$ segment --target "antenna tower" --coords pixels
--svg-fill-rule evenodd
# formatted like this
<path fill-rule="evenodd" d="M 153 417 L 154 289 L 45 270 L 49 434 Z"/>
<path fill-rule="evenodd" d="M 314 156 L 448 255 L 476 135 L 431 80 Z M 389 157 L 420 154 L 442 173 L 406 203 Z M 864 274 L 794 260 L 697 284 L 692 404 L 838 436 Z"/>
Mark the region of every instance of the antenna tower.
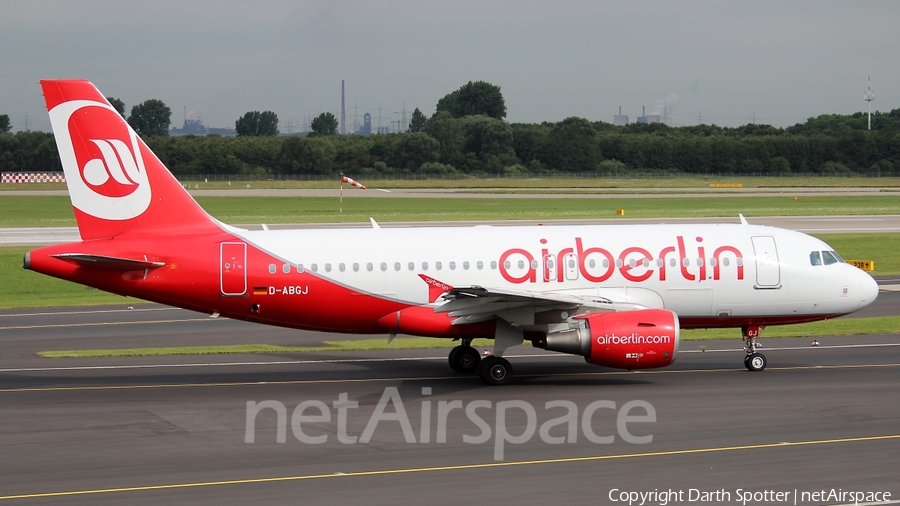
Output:
<path fill-rule="evenodd" d="M 345 136 L 346 132 L 346 125 L 345 102 L 345 83 L 342 79 L 341 92 L 341 109 L 340 116 L 341 114 L 340 125 L 340 134 Z"/>
<path fill-rule="evenodd" d="M 867 103 L 868 121 L 868 130 L 871 130 L 871 103 L 874 99 L 874 93 L 871 88 L 871 78 L 869 75 L 868 80 L 868 84 L 867 89 L 864 95 L 864 99 Z"/>

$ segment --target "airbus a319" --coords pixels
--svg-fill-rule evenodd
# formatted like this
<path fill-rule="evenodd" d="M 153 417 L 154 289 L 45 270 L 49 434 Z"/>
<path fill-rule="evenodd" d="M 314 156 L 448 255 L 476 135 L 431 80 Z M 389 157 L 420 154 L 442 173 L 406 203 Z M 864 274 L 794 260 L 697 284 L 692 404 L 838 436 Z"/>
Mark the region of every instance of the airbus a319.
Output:
<path fill-rule="evenodd" d="M 851 313 L 875 301 L 878 286 L 868 274 L 844 262 L 830 245 L 796 231 L 746 224 L 680 225 L 540 226 L 378 228 L 350 229 L 246 230 L 219 222 L 200 207 L 90 81 L 50 80 L 41 82 L 82 241 L 36 249 L 25 254 L 24 268 L 115 293 L 239 320 L 299 329 L 362 334 L 407 334 L 460 341 L 449 355 L 449 367 L 462 374 L 478 374 L 487 385 L 506 384 L 512 377 L 512 366 L 503 356 L 507 349 L 528 341 L 537 348 L 583 356 L 591 364 L 624 369 L 668 367 L 676 358 L 682 328 L 740 328 L 745 345 L 744 364 L 751 372 L 764 370 L 767 360 L 756 348 L 761 327 L 816 321 Z M 484 358 L 470 345 L 474 338 L 494 339 L 492 354 Z"/>

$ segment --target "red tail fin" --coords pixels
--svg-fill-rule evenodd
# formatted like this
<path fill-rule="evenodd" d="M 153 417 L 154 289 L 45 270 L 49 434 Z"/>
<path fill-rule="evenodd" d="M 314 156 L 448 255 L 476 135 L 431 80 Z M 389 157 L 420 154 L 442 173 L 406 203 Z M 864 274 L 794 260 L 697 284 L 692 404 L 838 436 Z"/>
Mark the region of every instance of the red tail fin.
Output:
<path fill-rule="evenodd" d="M 110 238 L 130 230 L 195 232 L 218 229 L 217 222 L 200 207 L 92 83 L 84 80 L 44 80 L 41 84 L 64 171 L 79 230 L 83 240 Z"/>

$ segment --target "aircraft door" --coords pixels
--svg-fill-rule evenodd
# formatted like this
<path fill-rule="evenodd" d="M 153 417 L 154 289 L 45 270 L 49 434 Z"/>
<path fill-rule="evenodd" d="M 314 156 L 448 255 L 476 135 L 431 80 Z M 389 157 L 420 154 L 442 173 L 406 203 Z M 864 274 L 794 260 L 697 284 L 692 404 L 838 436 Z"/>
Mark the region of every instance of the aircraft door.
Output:
<path fill-rule="evenodd" d="M 770 236 L 754 236 L 752 240 L 754 250 L 756 265 L 756 280 L 758 288 L 770 288 L 768 289 L 780 288 L 780 268 L 778 255 L 774 237 Z"/>
<path fill-rule="evenodd" d="M 556 281 L 557 275 L 556 275 L 558 267 L 556 261 L 556 256 L 552 254 L 548 254 L 544 256 L 543 262 L 544 260 L 543 278 L 544 282 L 549 282 Z"/>
<path fill-rule="evenodd" d="M 576 253 L 568 253 L 563 257 L 563 261 L 564 265 L 562 266 L 565 270 L 565 274 L 566 280 L 577 280 L 579 275 L 578 266 L 578 261 Z"/>
<path fill-rule="evenodd" d="M 222 296 L 235 297 L 246 295 L 247 289 L 246 258 L 246 244 L 239 242 L 224 242 L 220 244 L 220 288 Z"/>

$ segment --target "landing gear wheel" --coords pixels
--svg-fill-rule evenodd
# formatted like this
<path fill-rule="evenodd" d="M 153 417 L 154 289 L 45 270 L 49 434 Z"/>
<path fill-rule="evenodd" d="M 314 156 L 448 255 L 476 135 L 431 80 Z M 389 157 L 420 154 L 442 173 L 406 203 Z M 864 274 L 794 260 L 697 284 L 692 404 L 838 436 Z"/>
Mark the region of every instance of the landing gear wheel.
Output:
<path fill-rule="evenodd" d="M 451 368 L 456 372 L 462 374 L 473 374 L 477 372 L 481 361 L 481 357 L 477 350 L 470 346 L 457 346 L 451 350 L 448 360 Z"/>
<path fill-rule="evenodd" d="M 484 383 L 491 386 L 508 384 L 512 377 L 512 369 L 511 365 L 507 360 L 500 357 L 490 356 L 482 360 L 478 370 L 479 376 Z"/>
<path fill-rule="evenodd" d="M 746 356 L 744 363 L 748 370 L 753 371 L 760 371 L 764 370 L 767 364 L 767 361 L 764 355 L 760 353 L 753 353 Z"/>

